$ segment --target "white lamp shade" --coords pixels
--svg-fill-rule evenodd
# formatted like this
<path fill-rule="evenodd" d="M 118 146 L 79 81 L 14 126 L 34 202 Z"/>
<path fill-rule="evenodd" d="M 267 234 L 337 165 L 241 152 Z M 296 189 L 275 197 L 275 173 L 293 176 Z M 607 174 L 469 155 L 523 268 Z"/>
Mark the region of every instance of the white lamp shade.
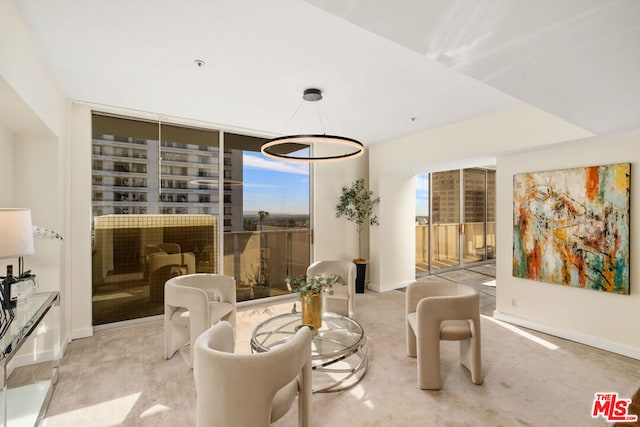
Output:
<path fill-rule="evenodd" d="M 0 209 L 0 259 L 9 258 L 16 258 L 35 253 L 34 247 L 33 232 L 30 209 Z"/>

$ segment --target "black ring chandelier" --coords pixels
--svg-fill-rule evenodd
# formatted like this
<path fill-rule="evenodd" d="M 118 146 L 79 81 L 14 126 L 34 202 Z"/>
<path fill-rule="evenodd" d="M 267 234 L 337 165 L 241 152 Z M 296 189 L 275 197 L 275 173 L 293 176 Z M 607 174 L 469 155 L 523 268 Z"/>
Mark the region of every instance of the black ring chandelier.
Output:
<path fill-rule="evenodd" d="M 363 153 L 364 147 L 362 143 L 354 139 L 340 136 L 323 134 L 299 134 L 297 135 L 290 135 L 274 138 L 267 141 L 261 146 L 261 151 L 265 156 L 277 159 L 296 162 L 324 162 L 358 157 Z M 316 143 L 326 143 L 349 147 L 351 151 L 347 153 L 328 156 L 298 156 L 279 153 L 274 151 L 274 147 L 281 147 L 288 144 L 306 145 Z M 319 89 L 311 88 L 303 91 L 303 98 L 305 101 L 314 102 L 322 99 L 322 94 Z"/>

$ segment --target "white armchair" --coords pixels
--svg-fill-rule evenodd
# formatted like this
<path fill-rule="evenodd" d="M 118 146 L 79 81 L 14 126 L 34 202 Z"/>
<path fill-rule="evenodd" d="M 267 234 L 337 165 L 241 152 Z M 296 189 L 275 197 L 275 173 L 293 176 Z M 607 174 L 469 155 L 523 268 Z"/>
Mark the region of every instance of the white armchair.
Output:
<path fill-rule="evenodd" d="M 412 282 L 408 287 L 406 293 L 406 339 L 408 356 L 417 358 L 418 378 L 420 389 L 442 389 L 442 382 L 440 370 L 440 340 L 460 340 L 460 363 L 470 371 L 472 381 L 476 384 L 483 383 L 481 360 L 481 336 L 478 291 L 468 286 L 451 283 Z"/>
<path fill-rule="evenodd" d="M 267 427 L 287 413 L 298 394 L 298 426 L 310 427 L 311 413 L 311 362 L 311 334 L 307 327 L 300 328 L 295 335 L 282 344 L 265 353 L 247 354 L 234 354 L 233 328 L 228 322 L 219 322 L 199 336 L 195 343 L 195 361 L 194 374 L 197 396 L 196 426 Z"/>
<path fill-rule="evenodd" d="M 337 285 L 333 287 L 334 295 L 329 295 L 323 292 L 324 300 L 324 311 L 333 312 L 354 318 L 356 309 L 355 294 L 356 267 L 353 262 L 349 261 L 326 260 L 328 261 L 318 261 L 310 265 L 307 269 L 307 277 L 311 277 L 320 274 L 335 274 L 341 276 L 346 282 L 346 286 Z"/>
<path fill-rule="evenodd" d="M 193 367 L 194 354 L 193 344 L 198 336 L 213 324 L 221 320 L 229 321 L 235 331 L 236 313 L 236 302 L 235 279 L 227 276 L 215 274 L 190 274 L 174 277 L 167 281 L 164 290 L 165 311 L 164 316 L 164 351 L 165 359 L 171 358 L 175 352 L 188 343 L 191 343 L 189 365 Z"/>

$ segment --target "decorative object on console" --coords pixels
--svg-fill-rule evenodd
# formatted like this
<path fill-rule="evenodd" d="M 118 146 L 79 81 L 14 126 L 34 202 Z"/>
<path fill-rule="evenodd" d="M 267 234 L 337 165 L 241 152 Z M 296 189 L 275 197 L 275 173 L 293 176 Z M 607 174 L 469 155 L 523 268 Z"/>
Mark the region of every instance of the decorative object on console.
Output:
<path fill-rule="evenodd" d="M 6 310 L 9 309 L 15 309 L 17 304 L 18 294 L 18 281 L 13 275 L 13 265 L 7 265 L 6 270 L 6 275 L 2 281 L 2 292 L 3 296 L 2 303 L 2 308 Z"/>
<path fill-rule="evenodd" d="M 0 209 L 0 259 L 18 258 L 19 262 L 19 272 L 22 276 L 23 256 L 30 255 L 35 252 L 34 247 L 33 234 L 30 209 L 16 208 Z M 13 275 L 13 268 L 11 264 L 7 268 L 7 277 L 3 278 L 2 287 L 2 309 L 3 313 L 0 317 L 0 332 L 4 334 L 14 317 L 13 308 L 15 308 L 18 295 L 17 279 Z"/>
<path fill-rule="evenodd" d="M 514 203 L 513 226 L 513 276 L 532 280 L 623 294 L 629 294 L 630 200 L 630 163 L 617 164 L 517 174 L 513 178 L 513 197 Z"/>
<path fill-rule="evenodd" d="M 364 293 L 366 269 L 367 260 L 363 258 L 362 249 L 362 232 L 366 225 L 374 226 L 379 224 L 378 217 L 373 212 L 373 207 L 380 202 L 380 198 L 373 195 L 373 191 L 368 190 L 365 186 L 364 178 L 359 178 L 349 187 L 343 186 L 338 205 L 336 207 L 336 217 L 344 217 L 348 220 L 356 224 L 358 235 L 358 257 L 352 261 L 357 265 L 356 288 L 356 293 Z"/>
<path fill-rule="evenodd" d="M 19 276 L 22 277 L 23 273 L 23 257 L 35 253 L 30 209 L 20 208 L 10 208 L 8 209 L 0 209 L 0 259 L 14 258 L 18 258 L 19 268 Z M 7 277 L 3 280 L 4 303 L 3 308 L 15 308 L 18 294 L 17 289 L 17 284 L 18 280 L 13 276 L 13 270 L 12 266 L 7 266 Z"/>
<path fill-rule="evenodd" d="M 334 274 L 328 275 L 320 274 L 315 276 L 294 279 L 286 278 L 285 281 L 289 289 L 297 293 L 301 301 L 302 313 L 302 324 L 310 326 L 316 331 L 322 326 L 322 293 L 325 292 L 330 295 L 334 294 L 333 286 L 339 284 L 344 286 L 346 283 L 342 277 Z M 294 286 L 290 287 L 293 281 Z"/>
<path fill-rule="evenodd" d="M 48 229 L 39 227 L 34 225 L 32 228 L 34 237 L 45 238 L 63 240 L 64 240 L 62 236 L 57 232 L 53 230 Z"/>
<path fill-rule="evenodd" d="M 355 139 L 334 135 L 327 135 L 324 131 L 324 124 L 318 107 L 319 122 L 323 125 L 323 134 L 302 134 L 290 135 L 274 138 L 265 142 L 261 147 L 261 151 L 265 156 L 277 159 L 298 162 L 322 162 L 353 158 L 360 156 L 364 150 L 363 144 Z M 351 151 L 346 153 L 327 156 L 314 156 L 290 155 L 290 153 L 294 153 L 306 148 L 308 144 L 314 144 L 316 143 L 325 143 L 332 144 L 349 148 Z M 322 93 L 320 89 L 314 88 L 305 89 L 302 97 L 304 101 L 311 102 L 321 101 L 322 97 Z M 293 118 L 300 109 L 299 107 L 289 121 Z"/>

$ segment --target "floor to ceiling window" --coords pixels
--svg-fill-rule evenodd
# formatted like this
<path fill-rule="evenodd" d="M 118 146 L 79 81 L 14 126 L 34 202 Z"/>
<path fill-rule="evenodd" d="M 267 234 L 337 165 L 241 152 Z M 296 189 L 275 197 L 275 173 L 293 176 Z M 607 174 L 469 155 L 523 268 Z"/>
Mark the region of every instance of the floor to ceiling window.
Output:
<path fill-rule="evenodd" d="M 495 170 L 472 168 L 473 169 L 455 170 L 418 175 L 416 190 L 416 274 L 427 273 L 437 270 L 455 268 L 472 263 L 495 259 Z"/>
<path fill-rule="evenodd" d="M 242 188 L 241 200 L 231 199 L 229 210 L 236 209 L 238 214 L 228 216 L 243 220 L 229 225 L 225 212 L 224 243 L 224 274 L 235 277 L 237 284 L 237 300 L 242 301 L 286 294 L 290 293 L 285 282 L 287 276 L 296 277 L 305 274 L 310 258 L 310 234 L 309 165 L 305 163 L 290 163 L 273 160 L 259 153 L 262 139 L 225 134 L 225 158 L 235 159 L 234 162 L 241 161 L 243 168 L 238 170 L 225 181 L 225 192 L 234 188 Z M 230 197 L 241 197 L 232 193 Z"/>
<path fill-rule="evenodd" d="M 262 139 L 204 129 L 94 114 L 92 146 L 92 220 L 93 325 L 163 314 L 164 282 L 173 276 L 198 272 L 227 274 L 236 278 L 238 301 L 288 293 L 284 280 L 287 274 L 299 274 L 309 264 L 309 167 L 291 168 L 269 161 L 258 152 Z"/>

